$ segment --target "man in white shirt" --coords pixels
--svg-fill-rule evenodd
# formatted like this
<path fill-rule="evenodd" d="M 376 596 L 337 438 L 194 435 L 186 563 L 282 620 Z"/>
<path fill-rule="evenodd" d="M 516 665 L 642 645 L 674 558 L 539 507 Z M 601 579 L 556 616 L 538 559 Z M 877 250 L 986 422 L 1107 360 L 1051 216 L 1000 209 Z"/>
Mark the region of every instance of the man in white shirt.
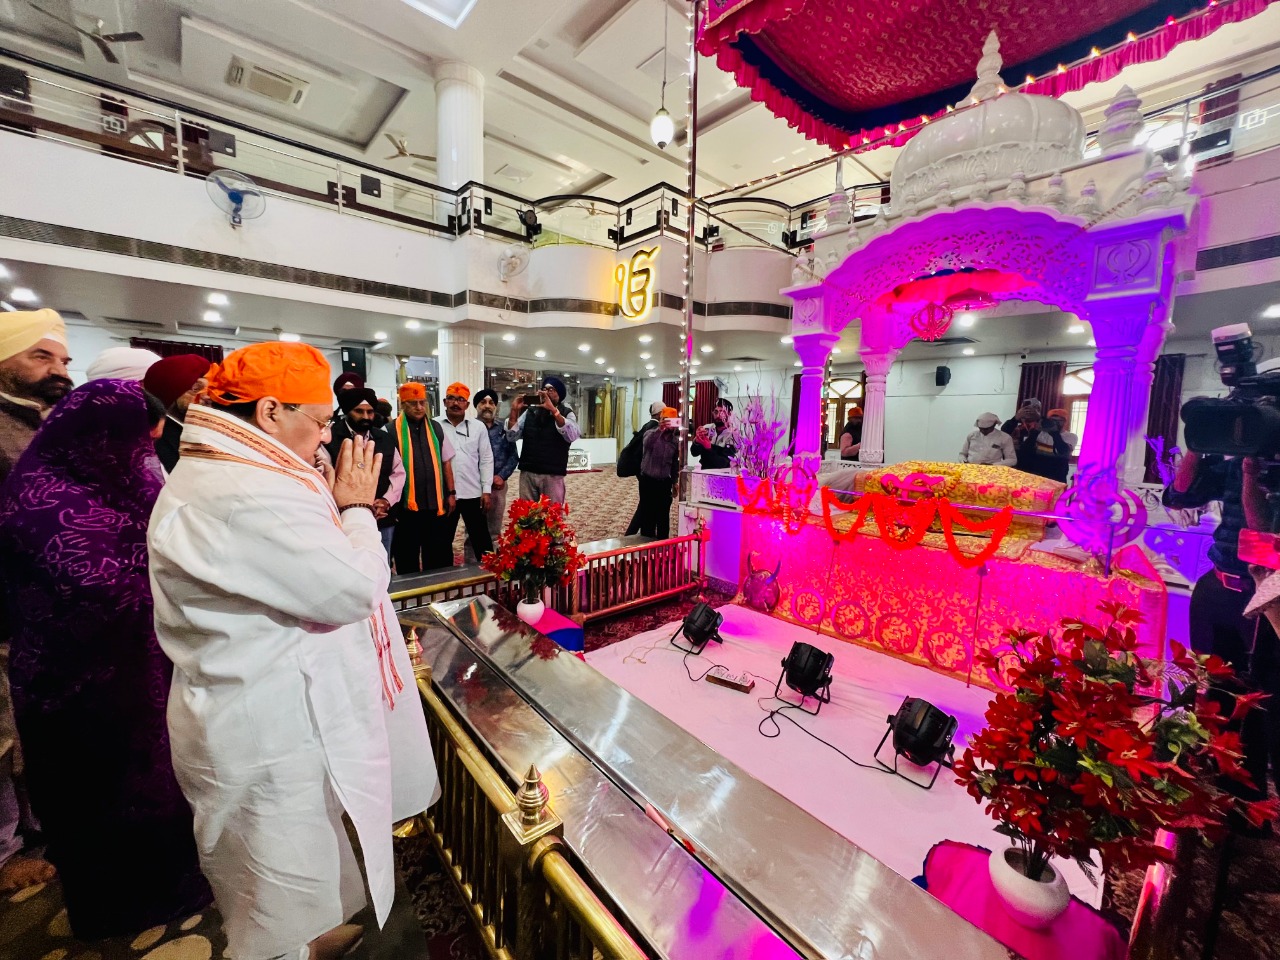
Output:
<path fill-rule="evenodd" d="M 437 778 L 407 651 L 387 594 L 389 570 L 373 513 L 381 460 L 370 440 L 358 436 L 343 443 L 331 482 L 315 466 L 318 448 L 329 435 L 329 366 L 322 353 L 305 344 L 271 341 L 234 351 L 211 373 L 208 394 L 213 406 L 189 408 L 182 438 L 182 468 L 171 475 L 152 512 L 148 545 L 157 639 L 175 667 L 167 709 L 174 771 L 192 810 L 200 861 L 223 918 L 230 960 L 338 960 L 358 942 L 362 930 L 348 922 L 366 904 L 366 884 L 379 925 L 385 922 L 394 895 L 393 822 L 422 812 L 437 797 Z M 344 814 L 358 837 L 363 873 L 344 825 Z"/>
<path fill-rule="evenodd" d="M 444 399 L 445 415 L 437 418 L 454 450 L 452 462 L 456 509 L 441 520 L 447 540 L 452 543 L 460 517 L 463 521 L 473 550 L 479 558 L 494 549 L 485 511 L 490 507 L 493 479 L 493 454 L 487 426 L 480 421 L 466 417 L 471 392 L 465 384 L 456 382 L 446 388 Z"/>
<path fill-rule="evenodd" d="M 1001 420 L 997 414 L 989 412 L 981 415 L 975 421 L 975 429 L 966 437 L 960 453 L 960 462 L 965 463 L 1000 465 L 1014 467 L 1017 461 L 1013 438 L 1002 430 L 996 429 Z"/>
<path fill-rule="evenodd" d="M 509 416 L 507 438 L 512 441 L 523 439 L 520 461 L 519 499 L 538 500 L 541 495 L 561 504 L 565 503 L 565 480 L 570 446 L 582 435 L 574 412 L 564 401 L 567 391 L 563 380 L 547 375 L 543 380 L 537 403 L 526 408 L 523 397 L 514 398 Z"/>

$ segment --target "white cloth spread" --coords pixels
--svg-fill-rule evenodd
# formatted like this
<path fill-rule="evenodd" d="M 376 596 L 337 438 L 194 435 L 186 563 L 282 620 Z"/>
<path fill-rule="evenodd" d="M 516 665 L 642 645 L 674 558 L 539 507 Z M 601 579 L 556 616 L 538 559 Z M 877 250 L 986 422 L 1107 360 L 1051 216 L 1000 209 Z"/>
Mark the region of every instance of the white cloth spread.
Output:
<path fill-rule="evenodd" d="M 391 824 L 426 809 L 439 793 L 425 722 L 412 687 L 412 670 L 387 593 L 388 565 L 373 516 L 362 508 L 339 513 L 319 473 L 271 438 L 223 411 L 192 407 L 184 424 L 183 455 L 154 507 L 148 540 L 157 637 L 175 667 L 168 710 L 175 773 L 193 809 L 201 865 L 216 894 L 233 960 L 262 960 L 290 953 L 353 916 L 366 903 L 360 870 L 341 820 L 344 811 L 356 828 L 378 923 L 384 922 L 394 895 Z"/>

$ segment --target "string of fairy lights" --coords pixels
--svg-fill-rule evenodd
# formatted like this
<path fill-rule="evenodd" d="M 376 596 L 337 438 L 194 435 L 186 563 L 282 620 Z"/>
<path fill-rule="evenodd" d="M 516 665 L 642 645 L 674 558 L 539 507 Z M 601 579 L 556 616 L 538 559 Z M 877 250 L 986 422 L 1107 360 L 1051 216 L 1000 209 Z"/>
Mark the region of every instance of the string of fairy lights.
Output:
<path fill-rule="evenodd" d="M 697 202 L 696 185 L 697 82 L 698 72 L 698 57 L 695 41 L 695 32 L 703 0 L 692 0 L 688 5 L 686 20 L 688 60 L 688 82 L 686 96 L 686 224 L 683 254 L 684 258 L 683 312 L 681 338 L 681 353 L 680 404 L 682 425 L 680 435 L 681 463 L 687 462 L 693 413 L 692 365 L 694 344 L 693 253 L 695 238 Z"/>

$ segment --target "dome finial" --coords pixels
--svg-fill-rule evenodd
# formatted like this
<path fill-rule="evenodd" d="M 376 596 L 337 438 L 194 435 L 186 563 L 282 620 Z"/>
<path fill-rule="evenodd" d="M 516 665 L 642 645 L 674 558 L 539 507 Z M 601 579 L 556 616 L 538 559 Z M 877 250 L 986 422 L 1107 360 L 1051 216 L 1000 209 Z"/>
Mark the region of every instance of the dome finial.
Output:
<path fill-rule="evenodd" d="M 992 30 L 984 43 L 982 55 L 977 66 L 977 82 L 966 99 L 957 107 L 994 98 L 998 95 L 1001 84 L 999 72 L 1003 65 L 998 37 L 996 31 Z"/>

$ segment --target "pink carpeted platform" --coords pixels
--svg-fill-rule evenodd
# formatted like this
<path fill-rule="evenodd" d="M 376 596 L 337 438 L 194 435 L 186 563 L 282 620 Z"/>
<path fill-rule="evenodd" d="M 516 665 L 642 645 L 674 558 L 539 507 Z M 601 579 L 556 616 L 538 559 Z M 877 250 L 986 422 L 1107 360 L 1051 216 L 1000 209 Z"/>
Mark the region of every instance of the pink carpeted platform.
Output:
<path fill-rule="evenodd" d="M 994 849 L 1006 844 L 980 806 L 943 770 L 932 790 L 926 791 L 896 777 L 858 767 L 779 717 L 780 736 L 769 740 L 757 730 L 769 707 L 783 659 L 795 641 L 807 642 L 835 655 L 832 701 L 815 717 L 788 710 L 787 715 L 857 760 L 874 766 L 873 751 L 905 695 L 920 696 L 959 719 L 958 745 L 979 728 L 991 692 L 875 652 L 804 629 L 741 606 L 722 606 L 724 646 L 712 642 L 701 657 L 688 657 L 688 669 L 698 678 L 714 663 L 758 675 L 753 692 L 746 694 L 704 681 L 690 682 L 680 653 L 667 642 L 677 622 L 587 653 L 587 662 L 733 762 L 907 878 L 920 874 L 925 856 L 937 841 L 951 839 Z M 1073 895 L 1097 907 L 1102 895 L 1072 863 L 1062 866 Z M 927 780 L 929 774 L 902 761 L 906 774 Z M 892 763 L 892 750 L 888 743 L 880 756 Z M 783 686 L 783 695 L 793 701 L 799 696 Z"/>

